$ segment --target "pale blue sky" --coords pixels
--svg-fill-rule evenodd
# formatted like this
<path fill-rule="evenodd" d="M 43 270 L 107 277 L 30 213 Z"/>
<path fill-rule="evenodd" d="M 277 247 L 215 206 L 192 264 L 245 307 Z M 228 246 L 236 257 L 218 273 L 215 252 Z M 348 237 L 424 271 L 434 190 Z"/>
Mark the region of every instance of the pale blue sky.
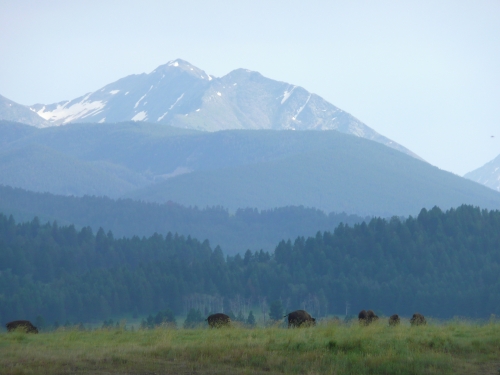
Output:
<path fill-rule="evenodd" d="M 214 76 L 221 76 L 236 68 L 245 68 L 257 71 L 270 78 L 302 86 L 350 113 L 380 133 L 407 147 L 435 166 L 461 175 L 482 165 L 500 154 L 500 0 L 452 1 L 306 1 L 120 1 L 92 0 L 54 1 L 0 0 L 0 94 L 21 104 L 52 103 L 81 96 L 127 75 L 151 71 L 170 60 L 180 57 Z"/>

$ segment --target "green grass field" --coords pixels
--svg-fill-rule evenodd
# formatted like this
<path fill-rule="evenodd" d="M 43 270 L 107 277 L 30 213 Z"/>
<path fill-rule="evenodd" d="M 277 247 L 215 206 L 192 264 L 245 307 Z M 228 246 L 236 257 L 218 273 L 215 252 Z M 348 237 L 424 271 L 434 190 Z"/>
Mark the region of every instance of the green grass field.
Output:
<path fill-rule="evenodd" d="M 359 326 L 356 322 L 345 324 L 322 322 L 315 327 L 298 329 L 264 328 L 183 329 L 127 330 L 121 329 L 86 331 L 63 330 L 35 335 L 18 332 L 0 334 L 0 374 L 311 374 L 500 374 L 500 322 L 479 323 L 457 320 L 441 323 L 430 323 L 426 326 L 410 327 L 406 322 L 397 327 L 389 327 L 385 318 L 367 327 Z"/>

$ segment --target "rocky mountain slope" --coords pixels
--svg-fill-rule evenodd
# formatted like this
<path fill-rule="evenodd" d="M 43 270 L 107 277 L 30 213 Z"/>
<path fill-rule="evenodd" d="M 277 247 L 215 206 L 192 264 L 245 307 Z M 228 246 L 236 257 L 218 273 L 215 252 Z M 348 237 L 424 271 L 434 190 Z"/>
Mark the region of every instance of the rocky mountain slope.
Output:
<path fill-rule="evenodd" d="M 312 130 L 335 130 L 378 142 L 416 157 L 411 151 L 381 135 L 351 115 L 301 87 L 263 77 L 260 73 L 243 69 L 237 69 L 220 78 L 211 76 L 188 62 L 179 59 L 160 66 L 149 74 L 131 75 L 75 99 L 51 104 L 37 104 L 30 106 L 31 111 L 37 114 L 41 123 L 31 125 L 44 126 L 49 124 L 54 126 L 77 122 L 106 123 L 129 121 L 144 121 L 197 130 L 212 131 L 235 129 Z M 23 122 L 21 118 L 0 116 L 0 119 Z"/>
<path fill-rule="evenodd" d="M 51 124 L 32 110 L 25 106 L 19 104 L 0 95 L 0 120 L 14 121 L 38 127 L 50 126 Z"/>
<path fill-rule="evenodd" d="M 492 189 L 500 192 L 500 154 L 496 158 L 487 163 L 483 166 L 464 175 L 465 179 L 466 178 L 484 185 Z"/>

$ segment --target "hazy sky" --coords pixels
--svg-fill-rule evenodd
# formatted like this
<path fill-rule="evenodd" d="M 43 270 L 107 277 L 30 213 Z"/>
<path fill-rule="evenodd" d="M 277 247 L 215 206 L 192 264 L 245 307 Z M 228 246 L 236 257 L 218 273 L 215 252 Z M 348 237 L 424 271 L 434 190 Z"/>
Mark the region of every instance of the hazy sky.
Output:
<path fill-rule="evenodd" d="M 407 147 L 435 166 L 461 175 L 483 165 L 500 154 L 500 0 L 364 1 L 237 1 L 124 1 L 89 0 L 53 1 L 0 0 L 0 94 L 21 104 L 52 103 L 81 96 L 127 75 L 148 72 L 172 59 L 181 58 L 215 76 L 222 76 L 239 67 L 257 71 L 270 78 L 302 86 L 353 115 L 380 133 Z"/>

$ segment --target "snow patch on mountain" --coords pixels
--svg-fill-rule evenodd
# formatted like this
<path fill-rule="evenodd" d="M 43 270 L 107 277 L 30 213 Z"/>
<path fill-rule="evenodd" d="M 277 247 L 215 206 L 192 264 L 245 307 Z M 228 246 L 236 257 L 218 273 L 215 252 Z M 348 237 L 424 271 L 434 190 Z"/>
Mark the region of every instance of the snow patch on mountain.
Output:
<path fill-rule="evenodd" d="M 100 100 L 92 101 L 88 101 L 90 93 L 79 102 L 69 105 L 69 101 L 62 105 L 58 104 L 54 110 L 46 110 L 46 106 L 44 106 L 39 110 L 36 113 L 43 118 L 51 122 L 57 122 L 61 121 L 64 125 L 74 120 L 87 117 L 99 113 L 105 107 L 106 103 Z"/>
<path fill-rule="evenodd" d="M 143 121 L 147 119 L 147 112 L 145 111 L 141 111 L 131 118 L 132 121 Z"/>
<path fill-rule="evenodd" d="M 176 100 L 169 108 L 166 112 L 161 115 L 157 120 L 158 122 L 162 120 L 168 113 L 183 97 L 184 95 L 184 93 L 180 95 Z"/>
<path fill-rule="evenodd" d="M 147 95 L 151 90 L 153 87 L 153 85 L 151 85 L 151 86 L 147 92 L 135 103 L 134 109 L 137 108 L 140 103 Z"/>
<path fill-rule="evenodd" d="M 293 86 L 293 87 L 290 91 L 286 90 L 284 91 L 283 98 L 281 101 L 281 104 L 284 104 L 288 99 L 294 90 L 295 90 L 296 86 Z"/>
<path fill-rule="evenodd" d="M 147 94 L 145 94 L 135 103 L 134 108 L 134 109 L 137 108 L 140 103 L 144 98 Z"/>
<path fill-rule="evenodd" d="M 184 95 L 184 93 L 180 95 L 176 100 L 169 108 L 170 111 L 183 97 Z"/>
<path fill-rule="evenodd" d="M 310 93 L 306 101 L 303 106 L 300 107 L 295 115 L 295 116 L 292 117 L 293 120 L 297 120 L 297 118 L 306 106 L 308 103 L 311 97 L 311 95 Z"/>

